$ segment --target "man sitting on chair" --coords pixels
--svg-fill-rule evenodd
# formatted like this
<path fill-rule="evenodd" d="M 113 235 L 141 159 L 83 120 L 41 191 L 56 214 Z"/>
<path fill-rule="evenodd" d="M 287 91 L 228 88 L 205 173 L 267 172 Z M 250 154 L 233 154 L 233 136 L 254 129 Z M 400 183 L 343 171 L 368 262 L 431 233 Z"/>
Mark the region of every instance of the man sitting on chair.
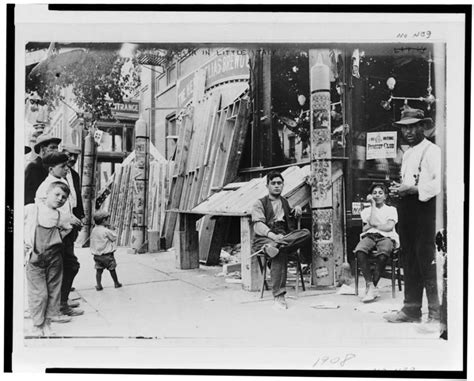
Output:
<path fill-rule="evenodd" d="M 258 200 L 254 205 L 252 211 L 252 219 L 255 235 L 253 243 L 253 250 L 255 252 L 261 249 L 271 258 L 271 268 L 270 270 L 275 307 L 282 309 L 288 309 L 285 298 L 286 288 L 288 254 L 293 252 L 302 247 L 309 240 L 311 235 L 308 229 L 295 230 L 295 217 L 300 217 L 302 214 L 302 209 L 298 206 L 291 210 L 288 202 L 285 198 L 281 196 L 284 184 L 284 180 L 281 174 L 275 170 L 267 174 L 267 183 L 268 195 Z"/>
<path fill-rule="evenodd" d="M 399 246 L 399 238 L 394 226 L 398 221 L 398 216 L 396 208 L 385 204 L 388 192 L 385 185 L 375 183 L 370 187 L 367 199 L 371 204 L 371 206 L 362 210 L 361 217 L 363 224 L 362 232 L 360 236 L 361 239 L 355 250 L 359 264 L 366 283 L 366 291 L 364 296 L 362 302 L 366 303 L 374 301 L 378 295 L 378 290 L 376 287 L 393 249 Z M 367 259 L 368 254 L 376 247 L 376 264 L 372 278 L 370 266 Z"/>

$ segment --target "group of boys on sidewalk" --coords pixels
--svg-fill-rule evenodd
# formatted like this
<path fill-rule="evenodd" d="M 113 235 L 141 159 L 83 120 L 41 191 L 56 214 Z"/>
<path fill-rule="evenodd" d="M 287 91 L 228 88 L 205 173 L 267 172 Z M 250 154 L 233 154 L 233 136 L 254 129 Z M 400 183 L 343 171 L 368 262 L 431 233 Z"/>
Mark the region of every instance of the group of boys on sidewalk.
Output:
<path fill-rule="evenodd" d="M 71 321 L 71 317 L 85 314 L 79 307 L 79 303 L 68 300 L 73 282 L 80 268 L 79 262 L 74 253 L 74 243 L 82 226 L 83 211 L 79 175 L 73 169 L 80 151 L 73 147 L 63 146 L 63 152 L 57 152 L 61 139 L 46 135 L 40 135 L 34 147 L 34 151 L 38 156 L 25 167 L 25 218 L 24 261 L 26 273 L 29 314 L 33 323 L 33 335 L 52 335 L 51 322 L 66 323 Z M 91 234 L 91 251 L 94 256 L 97 272 L 97 290 L 101 290 L 101 274 L 105 268 L 110 270 L 116 287 L 121 287 L 115 271 L 116 263 L 114 257 L 116 235 L 106 227 L 109 213 L 100 211 L 94 217 L 96 225 Z"/>

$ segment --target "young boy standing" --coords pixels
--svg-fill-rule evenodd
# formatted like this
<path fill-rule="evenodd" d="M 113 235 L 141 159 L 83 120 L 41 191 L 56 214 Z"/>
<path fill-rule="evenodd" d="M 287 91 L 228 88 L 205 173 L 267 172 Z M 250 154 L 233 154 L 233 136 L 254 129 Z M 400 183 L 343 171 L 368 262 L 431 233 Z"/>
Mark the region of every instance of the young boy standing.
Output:
<path fill-rule="evenodd" d="M 77 316 L 81 315 L 85 312 L 77 308 L 79 303 L 72 303 L 68 301 L 73 281 L 79 270 L 80 266 L 79 262 L 74 253 L 74 246 L 75 232 L 81 229 L 82 223 L 73 213 L 71 194 L 68 199 L 61 208 L 60 211 L 69 216 L 74 229 L 64 238 L 63 257 L 63 279 L 61 289 L 61 306 L 60 311 L 63 316 L 55 317 L 53 321 L 64 322 L 67 320 L 67 316 Z M 74 184 L 68 184 L 66 177 L 69 171 L 68 162 L 70 157 L 63 152 L 51 152 L 44 156 L 43 163 L 48 171 L 48 175 L 36 192 L 35 202 L 38 203 L 44 202 L 46 195 L 46 190 L 51 182 L 61 181 L 71 188 Z"/>
<path fill-rule="evenodd" d="M 46 191 L 47 196 L 43 204 L 29 204 L 25 206 L 24 250 L 26 266 L 27 288 L 29 310 L 33 323 L 33 334 L 41 336 L 54 334 L 51 330 L 51 319 L 59 314 L 62 274 L 62 263 L 63 237 L 69 233 L 72 227 L 68 216 L 58 210 L 66 203 L 70 191 L 67 185 L 58 181 L 50 184 Z"/>
<path fill-rule="evenodd" d="M 99 211 L 94 216 L 95 227 L 93 229 L 90 236 L 90 246 L 91 252 L 94 257 L 96 272 L 96 290 L 100 292 L 103 288 L 101 283 L 103 270 L 108 269 L 114 282 L 115 288 L 123 287 L 121 283 L 119 283 L 115 269 L 117 265 L 114 257 L 114 253 L 116 249 L 117 234 L 113 231 L 109 229 L 109 220 L 110 214 L 106 211 Z"/>

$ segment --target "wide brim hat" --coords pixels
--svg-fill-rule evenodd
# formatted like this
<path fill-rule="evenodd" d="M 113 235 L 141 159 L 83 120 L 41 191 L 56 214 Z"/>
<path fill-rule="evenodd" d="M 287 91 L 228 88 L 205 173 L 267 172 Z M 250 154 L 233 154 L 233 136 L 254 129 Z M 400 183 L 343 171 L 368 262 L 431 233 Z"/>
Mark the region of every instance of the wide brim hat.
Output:
<path fill-rule="evenodd" d="M 65 151 L 71 154 L 75 154 L 78 155 L 81 153 L 81 149 L 79 147 L 72 145 L 62 145 L 62 151 Z"/>
<path fill-rule="evenodd" d="M 423 122 L 425 130 L 431 129 L 433 125 L 433 120 L 429 117 L 425 117 L 423 110 L 419 109 L 415 109 L 407 106 L 402 111 L 400 120 L 393 123 L 395 125 L 409 125 L 414 124 L 419 122 Z"/>
<path fill-rule="evenodd" d="M 43 134 L 38 137 L 34 146 L 34 149 L 35 153 L 39 154 L 40 148 L 43 145 L 50 142 L 56 142 L 58 145 L 61 141 L 61 139 L 50 135 L 44 134 Z"/>

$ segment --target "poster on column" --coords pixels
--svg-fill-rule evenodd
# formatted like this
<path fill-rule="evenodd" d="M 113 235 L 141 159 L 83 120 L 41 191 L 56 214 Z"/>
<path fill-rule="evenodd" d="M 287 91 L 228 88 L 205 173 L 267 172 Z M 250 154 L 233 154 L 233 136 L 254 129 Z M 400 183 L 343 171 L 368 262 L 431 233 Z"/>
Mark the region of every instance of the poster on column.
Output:
<path fill-rule="evenodd" d="M 397 154 L 397 131 L 384 131 L 380 132 L 367 132 L 366 160 L 376 159 L 380 159 L 395 158 Z"/>

